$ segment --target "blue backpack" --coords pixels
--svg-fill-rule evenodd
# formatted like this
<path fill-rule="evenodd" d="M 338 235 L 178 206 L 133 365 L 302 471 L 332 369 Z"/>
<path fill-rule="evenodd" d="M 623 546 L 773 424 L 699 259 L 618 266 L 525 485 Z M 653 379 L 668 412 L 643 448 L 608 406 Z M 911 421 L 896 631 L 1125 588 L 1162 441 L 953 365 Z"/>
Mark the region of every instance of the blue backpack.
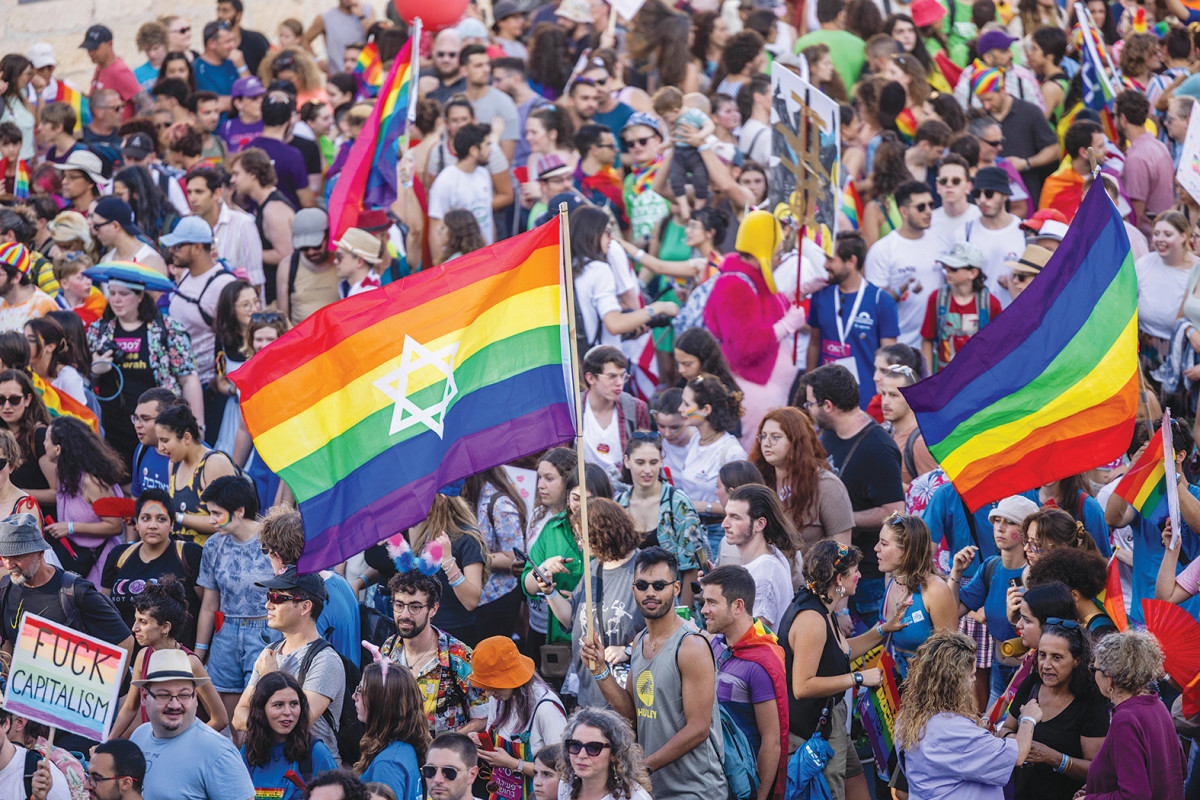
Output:
<path fill-rule="evenodd" d="M 749 800 L 757 796 L 759 785 L 756 756 L 752 750 L 746 737 L 724 705 L 718 702 L 723 740 L 723 767 L 729 788 L 728 800 Z"/>

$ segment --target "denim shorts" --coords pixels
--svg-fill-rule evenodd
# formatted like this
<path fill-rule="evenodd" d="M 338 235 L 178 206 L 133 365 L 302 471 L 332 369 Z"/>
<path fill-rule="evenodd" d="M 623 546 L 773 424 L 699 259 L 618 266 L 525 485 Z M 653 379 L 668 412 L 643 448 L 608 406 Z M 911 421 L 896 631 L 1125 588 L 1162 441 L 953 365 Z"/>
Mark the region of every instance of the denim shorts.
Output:
<path fill-rule="evenodd" d="M 214 688 L 219 692 L 230 693 L 241 693 L 250 681 L 256 660 L 267 645 L 281 638 L 281 633 L 268 627 L 266 618 L 250 618 L 226 617 L 221 628 L 213 637 L 206 667 Z"/>

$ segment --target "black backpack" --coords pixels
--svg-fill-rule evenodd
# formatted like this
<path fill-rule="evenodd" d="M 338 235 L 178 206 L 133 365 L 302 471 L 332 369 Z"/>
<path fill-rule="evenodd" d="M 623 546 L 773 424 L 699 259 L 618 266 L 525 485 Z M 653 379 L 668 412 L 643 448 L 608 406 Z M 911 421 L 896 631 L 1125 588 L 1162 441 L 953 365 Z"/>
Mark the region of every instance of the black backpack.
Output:
<path fill-rule="evenodd" d="M 77 595 L 95 588 L 92 584 L 73 572 L 62 571 L 62 580 L 58 594 L 62 612 L 65 621 L 61 624 L 81 631 L 78 610 Z M 2 615 L 7 602 L 9 591 L 12 585 L 10 577 L 6 576 L 0 582 L 0 615 Z"/>
<path fill-rule="evenodd" d="M 27 750 L 25 756 L 24 762 L 23 781 L 26 800 L 30 800 L 33 796 L 33 777 L 42 758 L 40 754 L 33 750 Z"/>
<path fill-rule="evenodd" d="M 358 719 L 353 697 L 360 680 L 360 673 L 357 667 L 334 649 L 334 652 L 342 662 L 345 678 L 345 689 L 340 718 L 335 721 L 331 710 L 327 707 L 322 716 L 335 732 L 339 753 L 344 764 L 352 764 L 358 761 L 361 754 L 360 743 L 365 731 L 363 723 Z M 309 648 L 308 652 L 300 663 L 296 679 L 303 686 L 308 671 L 315 657 L 323 650 L 334 648 L 326 638 L 318 638 Z"/>

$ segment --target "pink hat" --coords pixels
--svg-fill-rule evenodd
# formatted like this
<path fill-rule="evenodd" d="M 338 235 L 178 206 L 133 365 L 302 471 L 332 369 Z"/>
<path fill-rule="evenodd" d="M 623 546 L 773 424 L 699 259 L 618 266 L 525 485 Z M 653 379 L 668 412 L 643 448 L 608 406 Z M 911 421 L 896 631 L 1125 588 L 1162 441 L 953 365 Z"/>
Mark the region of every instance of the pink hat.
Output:
<path fill-rule="evenodd" d="M 946 10 L 938 0 L 914 0 L 910 8 L 910 12 L 916 27 L 925 27 L 938 24 L 946 14 Z"/>

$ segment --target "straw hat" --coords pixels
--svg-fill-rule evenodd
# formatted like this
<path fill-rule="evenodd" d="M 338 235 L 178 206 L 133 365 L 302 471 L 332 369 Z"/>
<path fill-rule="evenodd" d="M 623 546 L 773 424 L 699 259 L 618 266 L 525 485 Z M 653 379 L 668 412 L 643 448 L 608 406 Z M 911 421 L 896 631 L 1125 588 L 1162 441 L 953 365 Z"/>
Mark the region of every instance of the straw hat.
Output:
<path fill-rule="evenodd" d="M 144 687 L 157 683 L 181 680 L 191 681 L 195 685 L 209 684 L 210 678 L 198 678 L 194 674 L 188 654 L 181 649 L 160 649 L 151 653 L 145 679 L 131 681 L 133 686 Z"/>
<path fill-rule="evenodd" d="M 519 653 L 515 644 L 510 638 L 502 636 L 493 636 L 479 642 L 474 649 L 471 661 L 472 672 L 468 679 L 475 687 L 494 689 L 516 689 L 528 683 L 536 672 L 533 660 Z"/>

